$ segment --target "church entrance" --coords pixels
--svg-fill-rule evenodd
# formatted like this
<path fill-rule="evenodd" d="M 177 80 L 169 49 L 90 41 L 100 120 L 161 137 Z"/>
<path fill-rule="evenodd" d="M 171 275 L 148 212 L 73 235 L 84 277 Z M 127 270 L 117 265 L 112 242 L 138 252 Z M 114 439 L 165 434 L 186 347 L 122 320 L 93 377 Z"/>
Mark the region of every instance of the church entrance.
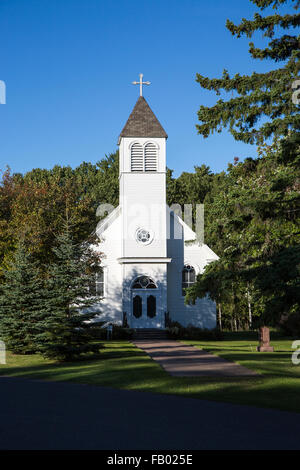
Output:
<path fill-rule="evenodd" d="M 157 285 L 155 283 L 152 279 L 146 276 L 139 276 L 134 282 L 132 286 L 132 299 L 131 306 L 132 304 L 131 320 L 130 324 L 131 328 L 161 328 L 161 314 L 159 313 L 158 302 L 159 298 Z"/>

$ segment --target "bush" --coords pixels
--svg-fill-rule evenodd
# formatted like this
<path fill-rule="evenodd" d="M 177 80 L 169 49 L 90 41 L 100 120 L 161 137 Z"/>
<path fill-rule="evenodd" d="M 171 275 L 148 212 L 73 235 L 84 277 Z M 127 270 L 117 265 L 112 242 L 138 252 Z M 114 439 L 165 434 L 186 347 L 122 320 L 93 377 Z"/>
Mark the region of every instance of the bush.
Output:
<path fill-rule="evenodd" d="M 170 326 L 166 330 L 170 338 L 175 339 L 203 340 L 222 340 L 223 336 L 222 332 L 216 328 L 211 330 L 205 329 L 200 328 L 189 325 L 187 327 L 183 327 L 179 322 L 171 322 Z"/>
<path fill-rule="evenodd" d="M 132 338 L 134 331 L 133 329 L 129 328 L 125 328 L 121 326 L 115 325 L 113 326 L 112 339 L 128 339 Z"/>
<path fill-rule="evenodd" d="M 122 339 L 129 340 L 133 335 L 134 330 L 133 330 L 129 328 L 124 328 L 118 325 L 113 325 L 112 338 L 112 340 L 118 340 Z M 104 323 L 98 324 L 100 323 L 95 323 L 94 325 L 90 327 L 89 332 L 92 338 L 100 340 L 106 340 L 107 338 L 107 330 L 105 327 L 101 329 L 101 325 Z"/>

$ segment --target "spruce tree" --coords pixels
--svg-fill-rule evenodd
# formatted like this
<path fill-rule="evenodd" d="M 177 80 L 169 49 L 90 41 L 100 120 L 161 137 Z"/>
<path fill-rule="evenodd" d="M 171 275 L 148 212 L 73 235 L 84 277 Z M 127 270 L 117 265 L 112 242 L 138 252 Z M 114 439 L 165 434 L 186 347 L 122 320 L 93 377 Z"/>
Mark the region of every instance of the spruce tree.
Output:
<path fill-rule="evenodd" d="M 46 299 L 43 319 L 38 325 L 40 331 L 36 338 L 36 345 L 43 356 L 64 361 L 77 359 L 81 354 L 99 351 L 99 345 L 92 341 L 88 331 L 92 323 L 91 320 L 100 312 L 85 312 L 100 298 L 90 295 L 89 286 L 95 281 L 95 274 L 98 264 L 98 258 L 88 242 L 79 244 L 74 242 L 72 234 L 73 224 L 68 218 L 64 223 L 63 231 L 56 238 L 56 245 L 53 249 L 56 258 L 49 268 L 49 276 L 46 283 Z"/>
<path fill-rule="evenodd" d="M 22 242 L 18 244 L 14 257 L 12 261 L 4 272 L 4 281 L 1 285 L 0 292 L 0 336 L 5 342 L 8 349 L 17 354 L 24 354 L 36 352 L 35 336 L 37 333 L 37 324 L 41 319 L 44 293 L 43 282 L 40 276 L 38 263 L 34 261 L 32 255 L 27 252 L 25 245 Z"/>

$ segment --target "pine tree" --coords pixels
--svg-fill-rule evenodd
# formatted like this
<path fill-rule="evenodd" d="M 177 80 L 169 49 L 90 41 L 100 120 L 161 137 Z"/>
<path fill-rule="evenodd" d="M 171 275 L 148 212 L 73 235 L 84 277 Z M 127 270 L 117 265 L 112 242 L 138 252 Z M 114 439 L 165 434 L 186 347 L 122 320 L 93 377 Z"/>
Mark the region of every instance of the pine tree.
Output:
<path fill-rule="evenodd" d="M 64 223 L 64 229 L 56 238 L 56 245 L 53 249 L 56 259 L 49 269 L 49 277 L 46 284 L 47 296 L 43 320 L 39 324 L 40 333 L 36 336 L 36 343 L 39 350 L 45 357 L 58 359 L 62 361 L 73 360 L 86 353 L 99 351 L 99 345 L 92 341 L 88 331 L 92 323 L 91 320 L 100 312 L 85 313 L 99 298 L 95 296 L 91 297 L 89 287 L 95 280 L 95 274 L 98 264 L 97 256 L 88 242 L 79 244 L 74 242 L 72 235 L 72 222 L 67 219 Z"/>
<path fill-rule="evenodd" d="M 0 290 L 0 336 L 5 342 L 8 349 L 17 354 L 24 354 L 36 352 L 35 336 L 37 333 L 37 323 L 41 320 L 44 290 L 43 283 L 40 276 L 38 263 L 32 259 L 32 255 L 27 252 L 24 243 L 19 243 L 12 261 L 4 272 L 4 280 Z"/>
<path fill-rule="evenodd" d="M 253 42 L 249 42 L 249 52 L 253 59 L 269 59 L 277 62 L 283 62 L 282 66 L 265 73 L 254 73 L 250 76 L 237 74 L 232 78 L 225 69 L 221 78 L 210 78 L 197 74 L 196 81 L 204 88 L 208 90 L 214 90 L 219 96 L 221 91 L 236 93 L 231 99 L 227 100 L 220 99 L 214 106 L 210 107 L 201 106 L 198 115 L 201 124 L 197 126 L 199 133 L 206 137 L 215 132 L 221 132 L 224 127 L 228 127 L 235 139 L 248 143 L 262 144 L 267 138 L 287 136 L 293 148 L 299 147 L 299 135 L 298 131 L 300 127 L 299 104 L 293 98 L 295 82 L 298 77 L 300 66 L 300 37 L 292 34 L 280 34 L 276 38 L 276 28 L 293 31 L 300 23 L 300 14 L 275 14 L 264 17 L 256 13 L 251 21 L 244 18 L 240 24 L 236 25 L 227 19 L 226 27 L 232 34 L 238 38 L 244 35 L 251 38 L 255 32 L 263 31 L 263 36 L 270 39 L 268 47 L 262 48 L 256 48 Z M 262 10 L 268 7 L 279 8 L 281 4 L 287 3 L 297 9 L 299 5 L 299 0 L 250 0 Z"/>
<path fill-rule="evenodd" d="M 232 78 L 225 69 L 222 77 L 211 79 L 197 74 L 197 80 L 203 88 L 215 91 L 218 96 L 223 92 L 231 92 L 233 96 L 229 100 L 221 99 L 212 107 L 201 106 L 198 115 L 201 124 L 197 126 L 199 133 L 205 137 L 228 128 L 235 140 L 258 145 L 259 159 L 246 159 L 244 163 L 229 165 L 224 187 L 219 188 L 207 212 L 210 220 L 207 225 L 210 246 L 220 255 L 221 259 L 208 268 L 207 272 L 190 293 L 192 299 L 210 289 L 210 278 L 216 279 L 225 289 L 229 279 L 233 284 L 231 303 L 238 299 L 237 283 L 241 285 L 241 293 L 251 287 L 255 311 L 264 322 L 276 324 L 282 314 L 289 314 L 299 309 L 296 281 L 299 276 L 299 264 L 293 270 L 286 269 L 291 260 L 296 259 L 299 249 L 297 245 L 297 214 L 299 210 L 299 186 L 300 132 L 299 100 L 295 100 L 294 94 L 300 67 L 300 37 L 293 34 L 283 34 L 284 29 L 291 33 L 300 25 L 300 15 L 291 9 L 290 14 L 281 15 L 277 12 L 265 17 L 256 12 L 252 21 L 243 18 L 238 26 L 227 20 L 226 26 L 232 34 L 238 38 L 243 35 L 251 37 L 260 30 L 270 43 L 264 48 L 257 48 L 252 41 L 248 50 L 253 59 L 267 59 L 281 65 L 265 73 L 254 73 L 250 76 L 237 74 Z M 276 11 L 283 3 L 298 9 L 299 1 L 291 0 L 250 0 L 262 10 L 271 7 Z M 272 140 L 271 146 L 266 145 L 267 139 Z M 240 304 L 244 301 L 242 293 Z"/>

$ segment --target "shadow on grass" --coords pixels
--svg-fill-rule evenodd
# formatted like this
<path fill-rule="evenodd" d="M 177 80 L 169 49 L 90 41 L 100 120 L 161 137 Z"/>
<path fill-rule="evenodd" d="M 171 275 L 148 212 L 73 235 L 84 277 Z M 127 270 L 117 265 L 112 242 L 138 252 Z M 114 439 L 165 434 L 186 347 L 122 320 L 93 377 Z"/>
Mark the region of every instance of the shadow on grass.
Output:
<path fill-rule="evenodd" d="M 31 360 L 41 362 L 32 364 L 13 364 L 8 367 L 0 367 L 0 374 L 13 377 L 55 381 L 62 381 L 89 384 L 123 389 L 176 395 L 186 397 L 274 408 L 300 412 L 299 390 L 300 382 L 300 367 L 298 372 L 286 371 L 286 354 L 282 353 L 278 356 L 285 363 L 278 365 L 274 360 L 274 355 L 265 355 L 245 353 L 238 354 L 234 353 L 221 355 L 226 359 L 233 360 L 265 374 L 264 376 L 250 377 L 172 377 L 145 353 L 129 343 L 108 343 L 101 351 L 102 359 L 67 363 L 55 363 L 50 361 L 46 362 L 37 356 Z M 16 361 L 16 357 L 11 358 Z"/>

